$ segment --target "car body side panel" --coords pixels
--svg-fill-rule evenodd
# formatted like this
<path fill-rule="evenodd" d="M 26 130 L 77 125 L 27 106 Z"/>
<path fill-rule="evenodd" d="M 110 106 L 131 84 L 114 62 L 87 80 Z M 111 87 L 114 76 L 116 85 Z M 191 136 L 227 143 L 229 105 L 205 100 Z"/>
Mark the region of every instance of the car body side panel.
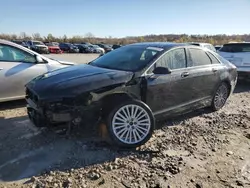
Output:
<path fill-rule="evenodd" d="M 146 103 L 147 103 L 155 114 L 160 114 L 165 112 L 172 108 L 174 108 L 185 103 L 189 103 L 193 100 L 192 95 L 193 91 L 192 84 L 193 81 L 191 77 L 181 77 L 182 73 L 186 72 L 186 69 L 179 69 L 181 70 L 174 71 L 170 74 L 166 75 L 152 75 L 152 76 L 148 78 L 147 99 Z"/>
<path fill-rule="evenodd" d="M 48 69 L 45 64 L 38 64 L 18 62 L 1 62 L 0 65 L 4 69 L 0 71 L 0 84 L 1 86 L 0 91 L 1 89 L 0 96 L 0 102 L 1 100 L 5 100 L 8 98 L 19 98 L 24 96 L 25 94 L 25 85 L 32 79 L 38 76 L 39 75 L 44 73 L 48 71 Z"/>

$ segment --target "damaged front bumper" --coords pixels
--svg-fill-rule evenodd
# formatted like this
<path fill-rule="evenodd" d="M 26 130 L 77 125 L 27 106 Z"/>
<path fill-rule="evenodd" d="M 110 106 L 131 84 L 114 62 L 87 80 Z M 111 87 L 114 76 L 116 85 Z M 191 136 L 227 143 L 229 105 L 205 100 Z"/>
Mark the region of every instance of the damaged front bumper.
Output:
<path fill-rule="evenodd" d="M 73 100 L 63 100 L 63 99 L 55 101 L 40 101 L 38 97 L 34 97 L 35 94 L 29 95 L 26 94 L 27 108 L 28 117 L 35 126 L 40 127 L 47 127 L 62 126 L 69 125 L 69 123 L 76 125 L 82 123 L 90 123 L 95 122 L 98 117 L 100 109 L 96 106 L 98 105 L 78 105 L 74 104 Z"/>
<path fill-rule="evenodd" d="M 28 116 L 31 121 L 35 126 L 40 127 L 47 127 L 55 125 L 63 124 L 67 124 L 73 121 L 73 115 L 72 117 L 73 111 L 71 109 L 66 112 L 54 111 L 41 107 L 40 107 L 30 99 L 26 99 L 27 103 L 27 110 Z"/>

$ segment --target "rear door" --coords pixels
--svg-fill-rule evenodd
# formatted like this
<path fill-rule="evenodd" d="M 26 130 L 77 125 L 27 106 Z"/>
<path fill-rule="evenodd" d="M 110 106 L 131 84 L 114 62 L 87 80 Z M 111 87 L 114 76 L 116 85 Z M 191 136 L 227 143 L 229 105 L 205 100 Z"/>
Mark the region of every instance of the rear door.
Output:
<path fill-rule="evenodd" d="M 224 68 L 214 56 L 210 53 L 210 57 L 207 51 L 198 48 L 194 48 L 190 47 L 188 50 L 187 56 L 188 62 L 187 64 L 188 70 L 193 76 L 193 84 L 192 82 L 193 90 L 193 98 L 197 100 L 197 101 L 201 101 L 211 99 L 213 96 L 216 88 L 220 82 L 220 75 Z"/>
<path fill-rule="evenodd" d="M 223 45 L 223 46 L 218 52 L 220 55 L 232 63 L 240 70 L 244 70 L 244 68 L 246 68 L 250 69 L 250 43 L 230 43 Z"/>
<path fill-rule="evenodd" d="M 25 94 L 25 87 L 24 89 L 25 84 L 35 77 L 48 71 L 47 64 L 36 64 L 36 59 L 34 55 L 12 46 L 0 44 L 0 101 L 3 101 L 7 99 L 11 99 L 22 98 Z"/>

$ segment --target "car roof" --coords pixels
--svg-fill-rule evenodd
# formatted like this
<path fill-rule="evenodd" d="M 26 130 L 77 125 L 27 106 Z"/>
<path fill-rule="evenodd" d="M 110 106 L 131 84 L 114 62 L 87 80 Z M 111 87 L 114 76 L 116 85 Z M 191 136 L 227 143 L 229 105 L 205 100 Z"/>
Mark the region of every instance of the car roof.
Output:
<path fill-rule="evenodd" d="M 140 43 L 135 43 L 127 45 L 125 46 L 133 46 L 137 45 L 135 46 L 151 47 L 155 47 L 159 48 L 168 49 L 174 47 L 185 46 L 189 46 L 189 44 L 183 43 L 166 42 L 142 42 Z"/>

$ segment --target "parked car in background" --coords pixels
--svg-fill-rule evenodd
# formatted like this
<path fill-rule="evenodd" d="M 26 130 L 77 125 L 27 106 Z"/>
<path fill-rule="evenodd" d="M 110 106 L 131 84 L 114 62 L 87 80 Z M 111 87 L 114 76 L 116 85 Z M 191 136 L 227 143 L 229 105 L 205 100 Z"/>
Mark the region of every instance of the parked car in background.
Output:
<path fill-rule="evenodd" d="M 95 45 L 97 45 L 105 50 L 105 53 L 107 53 L 113 50 L 111 47 L 105 44 L 99 44 L 101 43 L 97 44 Z"/>
<path fill-rule="evenodd" d="M 46 46 L 48 46 L 49 52 L 52 53 L 58 53 L 56 54 L 60 53 L 64 53 L 63 52 L 59 47 L 60 46 L 58 46 L 53 43 L 45 43 Z"/>
<path fill-rule="evenodd" d="M 237 81 L 237 74 L 236 67 L 211 50 L 190 45 L 177 43 L 138 43 L 127 45 L 106 54 L 94 60 L 88 64 L 82 64 L 52 72 L 41 76 L 26 85 L 27 91 L 27 101 L 29 105 L 27 109 L 30 119 L 37 127 L 56 126 L 59 124 L 67 124 L 80 125 L 88 123 L 92 126 L 101 119 L 102 125 L 106 127 L 109 135 L 114 144 L 123 147 L 136 147 L 141 145 L 149 140 L 155 127 L 155 121 L 163 118 L 201 108 L 208 106 L 215 111 L 221 109 L 234 89 Z"/>
<path fill-rule="evenodd" d="M 79 50 L 80 53 L 92 53 L 95 51 L 87 45 L 83 44 L 75 44 L 75 46 L 77 46 Z"/>
<path fill-rule="evenodd" d="M 89 45 L 93 45 L 91 43 L 87 42 L 81 42 L 81 44 Z"/>
<path fill-rule="evenodd" d="M 36 52 L 41 54 L 43 53 L 48 54 L 49 52 L 49 50 L 47 46 L 41 41 L 40 41 L 31 40 L 26 42 L 30 47 L 30 49 Z"/>
<path fill-rule="evenodd" d="M 115 44 L 111 47 L 114 49 L 120 48 L 122 45 Z"/>
<path fill-rule="evenodd" d="M 248 78 L 250 78 L 250 43 L 248 42 L 234 42 L 232 43 L 224 44 L 223 47 L 218 50 L 218 53 L 223 57 L 232 63 L 236 66 L 239 74 L 239 77 Z"/>
<path fill-rule="evenodd" d="M 74 63 L 59 61 L 45 57 L 31 50 L 9 41 L 4 40 L 0 40 L 0 102 L 21 99 L 25 97 L 25 85 L 34 78 L 49 71 L 66 67 L 70 65 L 74 65 Z"/>
<path fill-rule="evenodd" d="M 203 48 L 206 48 L 215 52 L 216 52 L 216 50 L 214 46 L 212 44 L 208 43 L 203 43 L 195 42 L 191 42 L 188 44 L 199 46 Z"/>
<path fill-rule="evenodd" d="M 79 53 L 79 49 L 74 45 L 70 43 L 59 43 L 59 45 L 60 49 L 64 52 L 73 53 Z"/>
<path fill-rule="evenodd" d="M 224 45 L 216 45 L 215 47 L 216 51 L 217 51 Z"/>
<path fill-rule="evenodd" d="M 99 46 L 97 45 L 89 45 L 87 46 L 93 50 L 93 53 L 99 53 L 104 54 L 105 52 L 105 50 Z"/>
<path fill-rule="evenodd" d="M 25 41 L 19 40 L 13 40 L 10 42 L 13 42 L 20 45 L 30 49 L 30 47 Z"/>

